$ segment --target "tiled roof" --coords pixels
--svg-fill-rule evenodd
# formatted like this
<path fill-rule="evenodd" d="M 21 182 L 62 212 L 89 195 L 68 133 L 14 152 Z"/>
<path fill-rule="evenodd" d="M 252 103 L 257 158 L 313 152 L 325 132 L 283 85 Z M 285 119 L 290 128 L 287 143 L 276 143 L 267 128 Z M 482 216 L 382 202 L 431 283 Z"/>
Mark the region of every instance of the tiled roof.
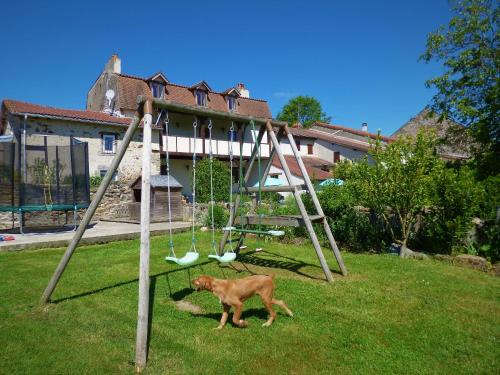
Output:
<path fill-rule="evenodd" d="M 310 178 L 314 180 L 325 180 L 332 177 L 331 176 L 330 172 L 322 169 L 323 168 L 330 168 L 333 164 L 325 160 L 315 157 L 305 156 L 301 156 L 307 171 Z M 301 171 L 297 161 L 294 156 L 288 155 L 284 156 L 289 167 L 291 173 L 296 176 L 302 177 Z M 272 161 L 273 166 L 282 169 L 282 166 L 277 156 Z"/>
<path fill-rule="evenodd" d="M 406 136 L 415 137 L 421 128 L 434 129 L 438 138 L 442 141 L 437 148 L 439 153 L 443 158 L 453 160 L 471 158 L 472 150 L 477 145 L 467 132 L 464 126 L 455 122 L 445 118 L 441 119 L 438 115 L 433 114 L 427 106 L 422 111 L 412 118 L 392 134 L 395 137 Z"/>
<path fill-rule="evenodd" d="M 123 108 L 131 110 L 136 110 L 138 105 L 137 102 L 137 96 L 142 95 L 148 97 L 152 97 L 150 88 L 146 82 L 141 79 L 136 78 L 136 77 L 120 75 L 118 81 L 118 95 L 117 99 L 118 103 L 118 108 L 121 109 Z"/>
<path fill-rule="evenodd" d="M 370 143 L 367 141 L 362 141 L 321 131 L 310 129 L 306 129 L 290 128 L 291 134 L 297 137 L 311 138 L 321 140 L 332 143 L 362 151 L 368 151 L 370 147 Z"/>
<path fill-rule="evenodd" d="M 143 95 L 148 97 L 152 97 L 148 84 L 143 78 L 120 74 L 118 79 L 119 103 L 120 108 L 128 109 L 132 110 L 137 108 L 136 100 L 138 95 Z M 266 101 L 262 100 L 239 97 L 237 99 L 239 114 L 263 118 L 273 118 Z M 170 83 L 166 83 L 166 87 L 165 99 L 171 100 L 186 105 L 195 106 L 195 98 L 192 90 L 186 86 Z M 209 91 L 207 97 L 207 105 L 210 109 L 227 112 L 228 108 L 224 93 Z"/>
<path fill-rule="evenodd" d="M 350 128 L 345 126 L 337 125 L 330 124 L 321 122 L 316 122 L 311 126 L 315 126 L 327 129 L 327 130 L 344 132 L 353 134 L 364 137 L 368 137 L 375 140 L 379 135 L 375 133 L 368 132 Z M 380 135 L 380 139 L 386 142 L 391 142 L 395 140 L 395 138 Z"/>
<path fill-rule="evenodd" d="M 12 114 L 20 115 L 29 114 L 27 115 L 46 117 L 57 119 L 66 120 L 77 121 L 89 123 L 97 123 L 111 125 L 127 126 L 131 123 L 131 118 L 125 118 L 113 116 L 105 113 L 85 110 L 77 110 L 63 109 L 45 106 L 7 99 L 3 101 L 3 107 Z"/>

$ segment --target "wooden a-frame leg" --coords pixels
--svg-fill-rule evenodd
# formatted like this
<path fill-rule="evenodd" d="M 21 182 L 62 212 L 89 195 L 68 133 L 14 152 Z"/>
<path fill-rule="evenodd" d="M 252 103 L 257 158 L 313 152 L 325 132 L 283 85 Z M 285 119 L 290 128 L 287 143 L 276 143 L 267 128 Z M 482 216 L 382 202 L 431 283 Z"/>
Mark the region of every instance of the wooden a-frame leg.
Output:
<path fill-rule="evenodd" d="M 317 213 L 323 217 L 322 224 L 323 222 L 323 227 L 329 241 L 332 250 L 341 271 L 342 275 L 346 276 L 348 272 L 343 261 L 342 257 L 335 240 L 331 231 L 331 229 L 327 219 L 323 211 L 320 203 L 306 169 L 300 154 L 296 146 L 295 141 L 287 125 L 284 128 L 287 137 L 304 179 L 305 183 L 310 194 Z"/>
<path fill-rule="evenodd" d="M 293 192 L 298 207 L 303 219 L 319 260 L 321 266 L 326 278 L 330 282 L 334 281 L 330 270 L 323 253 L 313 226 L 301 197 L 301 193 L 296 186 Z M 290 170 L 286 161 L 281 151 L 280 146 L 270 122 L 269 121 L 266 125 L 274 147 L 276 148 L 276 153 L 279 159 L 290 186 L 292 186 L 292 178 Z"/>

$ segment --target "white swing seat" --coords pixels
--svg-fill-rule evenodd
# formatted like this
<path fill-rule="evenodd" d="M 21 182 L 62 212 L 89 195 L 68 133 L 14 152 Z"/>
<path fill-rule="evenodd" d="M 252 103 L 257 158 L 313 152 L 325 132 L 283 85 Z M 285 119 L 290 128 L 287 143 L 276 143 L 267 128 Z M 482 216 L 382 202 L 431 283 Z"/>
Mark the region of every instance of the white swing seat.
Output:
<path fill-rule="evenodd" d="M 284 236 L 285 234 L 285 232 L 281 230 L 269 230 L 267 233 L 272 236 Z"/>
<path fill-rule="evenodd" d="M 174 263 L 178 265 L 183 266 L 189 265 L 197 261 L 199 257 L 199 252 L 189 251 L 183 256 L 184 257 L 178 258 L 174 256 L 167 256 L 165 259 L 166 261 Z"/>
<path fill-rule="evenodd" d="M 236 253 L 232 251 L 228 251 L 221 256 L 214 254 L 210 254 L 208 257 L 212 259 L 215 259 L 221 263 L 227 263 L 231 262 L 235 260 L 237 255 Z"/>

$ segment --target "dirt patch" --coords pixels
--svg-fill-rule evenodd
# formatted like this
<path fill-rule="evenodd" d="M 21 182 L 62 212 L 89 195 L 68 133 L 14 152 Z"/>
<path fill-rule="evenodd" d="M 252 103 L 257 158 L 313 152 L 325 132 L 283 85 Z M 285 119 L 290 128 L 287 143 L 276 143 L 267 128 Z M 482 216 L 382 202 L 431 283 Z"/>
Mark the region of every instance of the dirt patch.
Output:
<path fill-rule="evenodd" d="M 181 311 L 185 311 L 190 312 L 194 314 L 199 314 L 203 311 L 201 307 L 192 303 L 188 301 L 181 300 L 179 301 L 175 301 L 174 303 L 177 309 Z"/>

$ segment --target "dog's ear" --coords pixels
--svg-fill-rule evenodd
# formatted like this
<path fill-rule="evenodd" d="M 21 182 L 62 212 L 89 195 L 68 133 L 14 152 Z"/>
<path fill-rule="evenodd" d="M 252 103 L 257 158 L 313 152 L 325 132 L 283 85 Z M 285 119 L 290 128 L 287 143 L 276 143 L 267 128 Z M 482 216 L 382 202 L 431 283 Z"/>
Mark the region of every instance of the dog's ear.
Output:
<path fill-rule="evenodd" d="M 213 277 L 209 276 L 203 276 L 199 278 L 202 279 L 202 284 L 203 288 L 209 291 L 213 291 Z"/>
<path fill-rule="evenodd" d="M 207 276 L 207 283 L 206 287 L 209 291 L 213 291 L 213 284 L 214 278 L 209 276 L 208 278 Z"/>

